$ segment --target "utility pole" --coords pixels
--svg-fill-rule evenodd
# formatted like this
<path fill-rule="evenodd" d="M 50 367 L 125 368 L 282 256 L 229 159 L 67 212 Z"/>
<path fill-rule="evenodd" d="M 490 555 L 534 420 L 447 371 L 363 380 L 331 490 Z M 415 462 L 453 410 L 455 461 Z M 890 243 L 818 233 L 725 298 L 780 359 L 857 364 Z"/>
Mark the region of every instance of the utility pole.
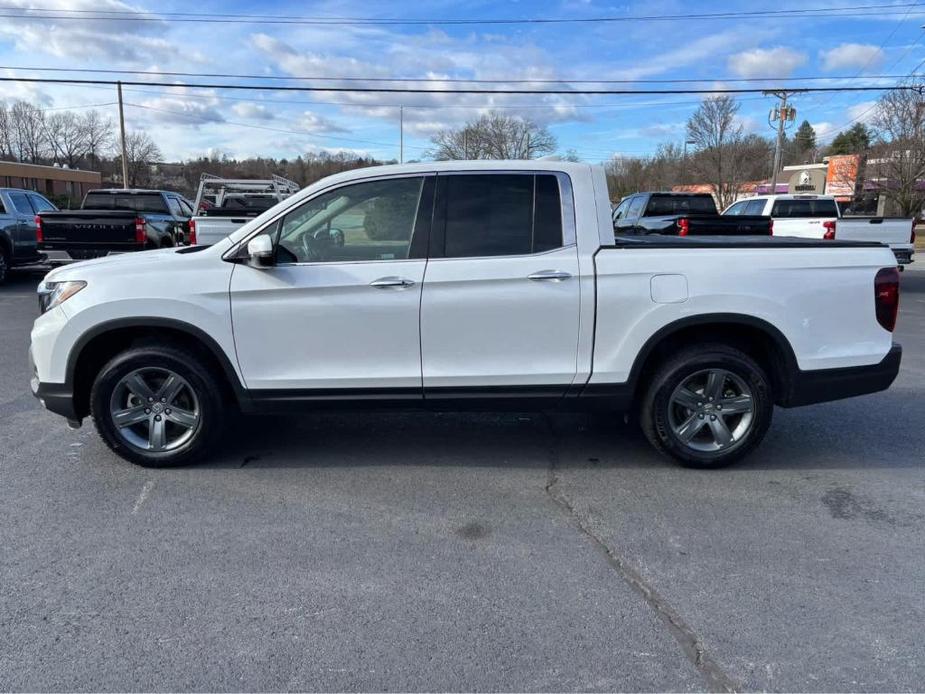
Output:
<path fill-rule="evenodd" d="M 399 163 L 403 163 L 403 105 L 400 105 L 400 154 Z"/>
<path fill-rule="evenodd" d="M 783 139 L 787 122 L 794 123 L 796 115 L 796 109 L 787 105 L 787 98 L 795 92 L 781 91 L 763 91 L 765 95 L 774 96 L 780 100 L 780 104 L 772 109 L 769 115 L 769 125 L 773 127 L 773 121 L 777 121 L 777 133 L 771 184 L 771 195 L 776 194 L 777 181 L 781 163 Z"/>
<path fill-rule="evenodd" d="M 122 173 L 123 177 L 123 189 L 129 188 L 128 181 L 128 170 L 127 153 L 125 129 L 122 90 L 122 84 L 119 80 L 117 83 L 118 103 L 120 128 L 121 142 Z"/>

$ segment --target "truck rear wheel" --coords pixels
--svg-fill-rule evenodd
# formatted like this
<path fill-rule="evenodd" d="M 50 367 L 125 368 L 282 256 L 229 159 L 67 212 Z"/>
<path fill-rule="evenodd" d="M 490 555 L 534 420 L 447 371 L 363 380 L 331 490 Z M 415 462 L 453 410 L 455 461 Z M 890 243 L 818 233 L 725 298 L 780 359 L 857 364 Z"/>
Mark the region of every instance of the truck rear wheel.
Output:
<path fill-rule="evenodd" d="M 221 383 L 214 373 L 194 355 L 169 345 L 153 345 L 130 349 L 114 357 L 99 373 L 93 385 L 90 398 L 91 414 L 99 434 L 111 449 L 126 460 L 145 467 L 167 467 L 190 463 L 213 450 L 220 436 L 224 419 Z"/>
<path fill-rule="evenodd" d="M 643 432 L 657 450 L 686 466 L 698 468 L 720 468 L 741 459 L 757 446 L 765 436 L 772 418 L 773 401 L 769 379 L 763 368 L 753 359 L 742 351 L 720 344 L 704 344 L 683 350 L 660 365 L 650 381 L 643 400 L 640 417 Z"/>

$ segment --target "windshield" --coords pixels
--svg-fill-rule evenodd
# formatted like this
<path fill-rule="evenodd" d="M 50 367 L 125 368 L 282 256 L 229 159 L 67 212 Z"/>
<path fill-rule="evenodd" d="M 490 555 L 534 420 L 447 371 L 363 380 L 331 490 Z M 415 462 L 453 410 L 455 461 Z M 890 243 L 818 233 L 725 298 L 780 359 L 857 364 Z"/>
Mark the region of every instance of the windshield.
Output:
<path fill-rule="evenodd" d="M 121 210 L 137 212 L 162 213 L 168 213 L 167 207 L 163 197 L 158 193 L 117 193 L 89 192 L 86 197 L 83 204 L 83 209 L 94 210 Z"/>

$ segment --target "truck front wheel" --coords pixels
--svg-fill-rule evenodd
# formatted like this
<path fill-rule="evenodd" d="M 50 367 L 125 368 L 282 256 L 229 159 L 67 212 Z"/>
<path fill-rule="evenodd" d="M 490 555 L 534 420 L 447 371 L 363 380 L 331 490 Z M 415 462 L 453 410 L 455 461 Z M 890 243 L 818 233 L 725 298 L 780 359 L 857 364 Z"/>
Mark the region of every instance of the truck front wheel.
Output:
<path fill-rule="evenodd" d="M 221 395 L 223 391 L 219 378 L 195 355 L 164 343 L 130 349 L 118 355 L 105 365 L 96 378 L 90 394 L 91 415 L 101 437 L 114 452 L 133 463 L 147 467 L 165 467 L 189 463 L 213 451 L 219 440 L 225 413 Z"/>
<path fill-rule="evenodd" d="M 771 422 L 773 406 L 770 383 L 766 372 L 752 357 L 737 349 L 720 344 L 703 344 L 685 349 L 664 362 L 658 367 L 650 380 L 643 399 L 640 416 L 643 432 L 656 449 L 686 466 L 700 468 L 717 468 L 733 463 L 746 455 L 762 441 Z"/>

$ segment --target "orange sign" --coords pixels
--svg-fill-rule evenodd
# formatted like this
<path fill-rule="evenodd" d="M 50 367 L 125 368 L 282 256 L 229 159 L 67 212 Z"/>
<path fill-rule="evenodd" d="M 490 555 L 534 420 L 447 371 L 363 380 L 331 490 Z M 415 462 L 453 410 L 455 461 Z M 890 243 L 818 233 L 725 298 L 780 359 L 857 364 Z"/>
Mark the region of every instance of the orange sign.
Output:
<path fill-rule="evenodd" d="M 849 197 L 854 195 L 859 166 L 859 155 L 851 154 L 849 155 L 834 155 L 829 157 L 825 193 L 838 197 Z"/>

